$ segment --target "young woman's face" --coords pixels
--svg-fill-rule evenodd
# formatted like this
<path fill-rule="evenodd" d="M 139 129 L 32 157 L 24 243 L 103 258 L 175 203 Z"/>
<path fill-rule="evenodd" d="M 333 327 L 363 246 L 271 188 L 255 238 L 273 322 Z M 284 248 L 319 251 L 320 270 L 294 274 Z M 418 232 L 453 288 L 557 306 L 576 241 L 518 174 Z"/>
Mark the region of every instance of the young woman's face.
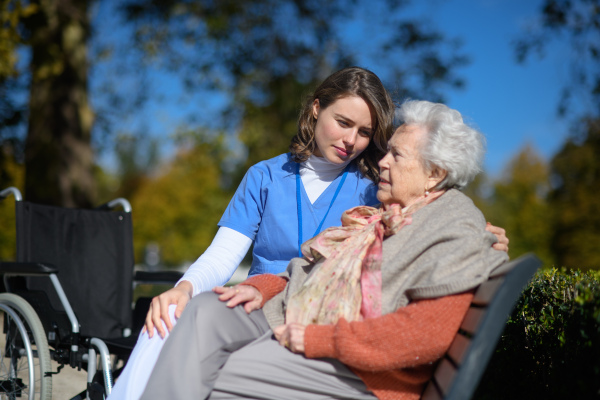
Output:
<path fill-rule="evenodd" d="M 372 134 L 372 118 L 369 106 L 363 99 L 357 96 L 351 96 L 338 99 L 328 107 L 324 109 L 321 108 L 318 99 L 313 102 L 313 115 L 317 120 L 315 128 L 315 138 L 317 146 L 314 153 L 317 156 L 326 158 L 328 161 L 339 164 L 352 160 L 362 153 L 368 147 Z"/>

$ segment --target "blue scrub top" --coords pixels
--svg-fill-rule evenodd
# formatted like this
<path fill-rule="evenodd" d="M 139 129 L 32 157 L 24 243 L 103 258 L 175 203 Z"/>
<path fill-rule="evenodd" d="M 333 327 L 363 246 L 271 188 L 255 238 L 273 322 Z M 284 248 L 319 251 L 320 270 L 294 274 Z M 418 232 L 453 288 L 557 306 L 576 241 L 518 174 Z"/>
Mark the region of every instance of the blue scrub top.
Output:
<path fill-rule="evenodd" d="M 291 259 L 298 256 L 298 218 L 296 192 L 295 162 L 291 158 L 291 154 L 284 154 L 256 164 L 250 168 L 244 177 L 220 221 L 219 226 L 233 229 L 254 240 L 252 265 L 248 276 L 265 273 L 277 274 L 284 271 Z M 336 178 L 312 205 L 302 184 L 301 187 L 303 242 L 313 237 L 323 217 L 327 214 L 321 230 L 341 224 L 341 215 L 346 210 L 359 205 L 375 206 L 379 203 L 376 198 L 377 187 L 369 179 L 362 176 L 353 162 L 349 167 L 347 177 L 331 209 L 327 215 L 331 201 L 341 179 L 341 175 Z"/>

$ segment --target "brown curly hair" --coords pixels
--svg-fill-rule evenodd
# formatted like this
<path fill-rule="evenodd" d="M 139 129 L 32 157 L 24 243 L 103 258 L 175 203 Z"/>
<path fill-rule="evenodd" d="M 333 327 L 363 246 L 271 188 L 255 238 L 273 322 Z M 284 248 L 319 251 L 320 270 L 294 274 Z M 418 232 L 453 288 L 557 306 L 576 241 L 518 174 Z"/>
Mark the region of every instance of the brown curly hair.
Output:
<path fill-rule="evenodd" d="M 387 144 L 393 132 L 393 126 L 394 104 L 379 78 L 371 71 L 358 67 L 348 67 L 333 73 L 320 84 L 312 95 L 308 95 L 299 116 L 297 133 L 292 139 L 289 148 L 295 162 L 305 162 L 313 153 L 316 147 L 315 134 L 316 120 L 313 116 L 313 103 L 317 98 L 322 110 L 328 107 L 340 98 L 351 96 L 357 96 L 361 98 L 368 104 L 372 117 L 373 134 L 368 147 L 352 162 L 356 162 L 362 174 L 377 184 L 379 177 L 378 161 L 385 155 Z"/>

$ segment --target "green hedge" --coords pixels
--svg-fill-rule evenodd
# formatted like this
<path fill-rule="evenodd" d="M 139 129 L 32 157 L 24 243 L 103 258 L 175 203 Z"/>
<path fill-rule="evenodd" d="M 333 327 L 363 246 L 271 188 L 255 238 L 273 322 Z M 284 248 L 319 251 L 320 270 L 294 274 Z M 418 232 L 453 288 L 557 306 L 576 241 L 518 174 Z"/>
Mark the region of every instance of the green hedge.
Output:
<path fill-rule="evenodd" d="M 586 399 L 600 398 L 600 271 L 557 270 L 557 269 L 539 271 L 525 290 L 507 324 L 504 332 L 474 398 L 479 399 Z"/>

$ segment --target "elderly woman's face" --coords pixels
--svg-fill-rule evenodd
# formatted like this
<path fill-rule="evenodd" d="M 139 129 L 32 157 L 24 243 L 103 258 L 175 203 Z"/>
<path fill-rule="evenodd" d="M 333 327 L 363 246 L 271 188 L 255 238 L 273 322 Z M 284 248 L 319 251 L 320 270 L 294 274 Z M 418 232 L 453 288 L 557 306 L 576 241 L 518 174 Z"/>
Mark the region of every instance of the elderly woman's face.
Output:
<path fill-rule="evenodd" d="M 402 125 L 396 131 L 388 143 L 388 151 L 379 163 L 380 171 L 380 182 L 378 187 L 377 198 L 386 206 L 397 203 L 404 207 L 409 205 L 418 198 L 424 195 L 425 191 L 436 185 L 429 172 L 424 169 L 420 160 L 419 146 L 425 138 L 426 132 L 424 128 L 414 125 Z"/>

